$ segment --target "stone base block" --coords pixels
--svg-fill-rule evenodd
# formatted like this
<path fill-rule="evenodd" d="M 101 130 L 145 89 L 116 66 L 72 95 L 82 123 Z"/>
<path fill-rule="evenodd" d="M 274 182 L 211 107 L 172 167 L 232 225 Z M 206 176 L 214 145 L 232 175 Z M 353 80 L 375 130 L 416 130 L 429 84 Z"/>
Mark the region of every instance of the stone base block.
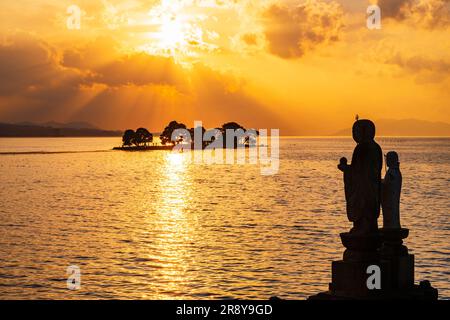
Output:
<path fill-rule="evenodd" d="M 394 289 L 406 289 L 410 288 L 414 286 L 414 255 L 405 255 L 407 256 L 392 257 L 388 260 L 383 260 L 389 262 L 390 266 L 390 282 L 391 280 L 390 286 Z"/>
<path fill-rule="evenodd" d="M 332 282 L 329 287 L 331 293 L 338 296 L 355 297 L 368 297 L 377 293 L 378 291 L 390 289 L 391 285 L 390 270 L 390 263 L 383 261 L 376 260 L 374 261 L 361 262 L 345 261 L 334 261 L 332 264 Z M 372 275 L 367 273 L 368 266 L 375 265 L 380 267 L 381 275 L 381 290 L 370 290 L 367 285 L 367 280 Z"/>

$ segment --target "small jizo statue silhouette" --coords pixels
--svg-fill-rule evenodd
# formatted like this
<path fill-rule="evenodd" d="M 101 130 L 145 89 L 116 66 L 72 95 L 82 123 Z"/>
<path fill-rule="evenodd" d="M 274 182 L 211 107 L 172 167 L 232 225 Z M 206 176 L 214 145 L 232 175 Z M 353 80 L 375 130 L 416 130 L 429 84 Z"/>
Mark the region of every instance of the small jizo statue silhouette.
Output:
<path fill-rule="evenodd" d="M 402 177 L 399 166 L 400 166 L 398 154 L 392 151 L 386 154 L 386 162 L 389 169 L 387 171 L 385 177 L 382 181 L 382 198 L 383 222 L 384 228 L 401 228 L 400 221 L 400 199 L 402 184 Z"/>

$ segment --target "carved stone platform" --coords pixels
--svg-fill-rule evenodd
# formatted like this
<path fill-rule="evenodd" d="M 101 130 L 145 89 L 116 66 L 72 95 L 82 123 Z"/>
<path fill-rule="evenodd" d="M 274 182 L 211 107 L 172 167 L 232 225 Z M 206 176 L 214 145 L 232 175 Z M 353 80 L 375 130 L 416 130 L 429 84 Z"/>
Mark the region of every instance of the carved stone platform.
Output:
<path fill-rule="evenodd" d="M 362 262 L 369 261 L 375 261 L 379 259 L 379 249 L 382 244 L 382 239 L 380 234 L 376 233 L 368 235 L 357 235 L 350 233 L 341 233 L 340 236 L 342 243 L 346 249 L 343 256 L 344 261 Z"/>
<path fill-rule="evenodd" d="M 403 240 L 407 238 L 409 234 L 409 230 L 404 228 L 396 229 L 383 228 L 379 230 L 383 239 L 383 243 L 380 249 L 380 260 L 389 262 L 390 268 L 390 287 L 393 289 L 408 289 L 414 287 L 414 255 L 408 254 L 408 248 L 403 245 Z"/>
<path fill-rule="evenodd" d="M 332 280 L 329 286 L 329 291 L 310 297 L 309 300 L 338 300 L 347 299 L 368 300 L 401 299 L 435 300 L 439 297 L 437 290 L 432 287 L 428 281 L 424 281 L 419 285 L 414 285 L 414 256 L 408 253 L 407 247 L 403 245 L 403 240 L 409 236 L 409 229 L 387 229 L 381 228 L 379 232 L 367 235 L 359 235 L 345 232 L 340 235 L 342 243 L 346 249 L 343 256 L 343 260 L 332 262 Z M 366 271 L 371 264 L 379 267 L 381 276 L 381 289 L 370 290 L 367 285 L 367 280 L 370 275 Z"/>
<path fill-rule="evenodd" d="M 329 286 L 329 291 L 336 296 L 353 297 L 370 297 L 374 292 L 369 290 L 366 283 L 368 277 L 367 268 L 372 265 L 377 265 L 381 268 L 383 273 L 389 274 L 388 270 L 389 266 L 386 262 L 380 265 L 380 257 L 379 250 L 382 244 L 382 239 L 380 233 L 375 233 L 367 235 L 361 235 L 350 233 L 342 233 L 340 236 L 342 243 L 346 249 L 343 255 L 343 260 L 332 262 L 332 281 Z M 383 277 L 381 286 L 389 284 L 389 280 Z"/>

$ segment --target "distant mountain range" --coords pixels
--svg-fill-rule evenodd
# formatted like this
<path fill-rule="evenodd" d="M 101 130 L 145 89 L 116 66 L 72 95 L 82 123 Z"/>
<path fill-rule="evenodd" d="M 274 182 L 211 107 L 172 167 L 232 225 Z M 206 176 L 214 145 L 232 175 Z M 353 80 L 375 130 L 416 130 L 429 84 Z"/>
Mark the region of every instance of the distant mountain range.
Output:
<path fill-rule="evenodd" d="M 123 132 L 118 130 L 104 130 L 86 122 L 79 122 L 61 123 L 52 121 L 43 123 L 23 122 L 11 124 L 9 123 L 0 123 L 0 137 L 117 137 L 122 136 Z M 395 120 L 393 119 L 381 119 L 374 121 L 377 127 L 377 136 L 445 136 L 450 137 L 450 124 L 443 122 L 433 122 L 414 119 Z M 351 128 L 347 128 L 330 135 L 333 136 L 351 136 Z"/>
<path fill-rule="evenodd" d="M 80 129 L 99 129 L 99 128 L 87 122 L 77 122 L 61 123 L 53 121 L 49 121 L 49 122 L 40 123 L 26 122 L 15 123 L 16 125 L 33 126 L 47 127 L 58 128 Z"/>
<path fill-rule="evenodd" d="M 377 128 L 377 136 L 445 136 L 450 137 L 450 124 L 443 122 L 433 122 L 414 119 L 395 120 L 393 119 L 382 119 L 374 121 Z M 337 132 L 331 135 L 338 136 L 350 136 L 352 133 L 351 127 Z"/>
<path fill-rule="evenodd" d="M 122 135 L 122 131 L 109 131 L 100 129 L 88 123 L 82 122 L 61 123 L 55 122 L 48 122 L 39 124 L 28 122 L 15 123 L 17 124 L 0 123 L 0 137 L 114 137 Z"/>

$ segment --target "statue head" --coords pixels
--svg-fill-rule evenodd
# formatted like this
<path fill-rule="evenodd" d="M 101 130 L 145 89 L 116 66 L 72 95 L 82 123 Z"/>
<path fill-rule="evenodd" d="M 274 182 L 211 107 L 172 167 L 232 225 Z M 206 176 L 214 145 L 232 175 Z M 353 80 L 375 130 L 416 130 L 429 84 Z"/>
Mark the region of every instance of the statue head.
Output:
<path fill-rule="evenodd" d="M 400 163 L 399 162 L 399 157 L 397 153 L 393 151 L 389 152 L 388 152 L 386 156 L 386 163 L 389 168 L 399 168 Z"/>
<path fill-rule="evenodd" d="M 358 120 L 354 123 L 352 131 L 353 133 L 353 138 L 357 143 L 373 141 L 375 137 L 375 125 L 372 121 L 368 120 Z"/>

